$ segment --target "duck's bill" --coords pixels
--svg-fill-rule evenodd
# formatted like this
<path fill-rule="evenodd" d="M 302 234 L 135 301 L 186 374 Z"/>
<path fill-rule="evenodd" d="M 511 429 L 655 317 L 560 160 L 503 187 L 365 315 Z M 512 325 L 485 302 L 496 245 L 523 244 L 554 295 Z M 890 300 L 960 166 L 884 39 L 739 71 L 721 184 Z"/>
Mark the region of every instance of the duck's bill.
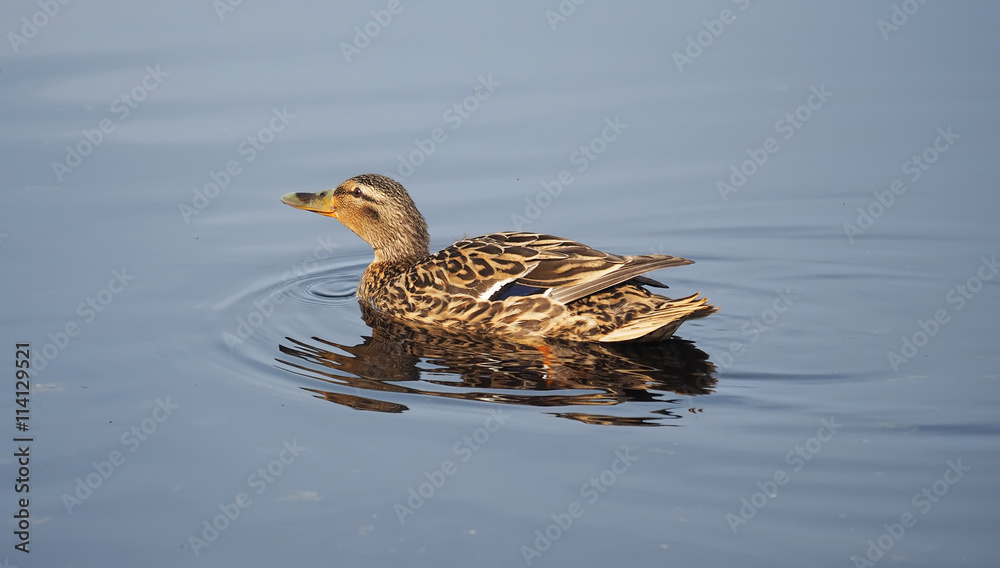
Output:
<path fill-rule="evenodd" d="M 282 202 L 288 205 L 299 209 L 316 212 L 322 215 L 336 217 L 336 211 L 331 202 L 332 192 L 308 193 L 296 193 L 287 193 L 281 197 Z"/>

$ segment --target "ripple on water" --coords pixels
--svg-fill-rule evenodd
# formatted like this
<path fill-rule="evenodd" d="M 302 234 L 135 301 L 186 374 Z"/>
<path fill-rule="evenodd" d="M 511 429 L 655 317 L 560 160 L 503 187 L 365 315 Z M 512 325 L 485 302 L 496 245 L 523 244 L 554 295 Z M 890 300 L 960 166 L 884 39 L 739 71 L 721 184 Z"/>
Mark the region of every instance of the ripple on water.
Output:
<path fill-rule="evenodd" d="M 338 264 L 324 266 L 310 273 L 289 275 L 278 272 L 268 274 L 213 304 L 211 308 L 220 313 L 221 328 L 218 335 L 222 340 L 212 352 L 219 366 L 228 369 L 233 377 L 243 385 L 254 384 L 271 388 L 276 386 L 294 388 L 276 380 L 270 370 L 280 342 L 288 335 L 296 335 L 302 332 L 324 335 L 353 332 L 351 336 L 365 330 L 364 324 L 358 316 L 358 306 L 355 294 L 357 283 L 367 263 L 365 258 L 340 259 Z"/>
<path fill-rule="evenodd" d="M 356 288 L 361 275 L 369 260 L 362 258 L 342 259 L 338 264 L 326 266 L 310 272 L 291 276 L 287 273 L 277 272 L 263 276 L 245 287 L 214 303 L 211 307 L 216 310 L 241 313 L 254 309 L 254 301 L 259 302 L 266 298 L 275 298 L 279 297 L 299 303 L 327 305 L 354 304 Z"/>
<path fill-rule="evenodd" d="M 356 302 L 355 293 L 360 275 L 363 270 L 364 265 L 347 265 L 328 270 L 320 271 L 282 282 L 275 287 L 276 292 L 282 294 L 287 298 L 300 303 L 319 305 L 338 305 Z"/>

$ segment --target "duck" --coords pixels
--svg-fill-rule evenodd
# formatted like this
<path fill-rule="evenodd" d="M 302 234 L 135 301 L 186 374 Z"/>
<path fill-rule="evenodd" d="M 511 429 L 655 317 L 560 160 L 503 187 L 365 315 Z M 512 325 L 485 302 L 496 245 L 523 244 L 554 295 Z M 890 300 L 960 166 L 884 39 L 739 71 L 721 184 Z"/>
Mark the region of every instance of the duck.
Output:
<path fill-rule="evenodd" d="M 336 219 L 374 248 L 375 259 L 363 272 L 356 293 L 362 306 L 400 322 L 463 334 L 497 335 L 516 342 L 536 344 L 551 340 L 579 342 L 644 342 L 670 339 L 684 321 L 705 317 L 719 310 L 699 293 L 676 299 L 653 293 L 648 288 L 668 288 L 665 284 L 644 275 L 650 271 L 693 264 L 691 260 L 664 254 L 620 255 L 603 252 L 578 242 L 542 233 L 511 231 L 464 238 L 432 255 L 427 224 L 406 189 L 397 181 L 381 174 L 364 174 L 349 178 L 337 187 L 313 193 L 294 192 L 281 196 L 283 204 Z"/>

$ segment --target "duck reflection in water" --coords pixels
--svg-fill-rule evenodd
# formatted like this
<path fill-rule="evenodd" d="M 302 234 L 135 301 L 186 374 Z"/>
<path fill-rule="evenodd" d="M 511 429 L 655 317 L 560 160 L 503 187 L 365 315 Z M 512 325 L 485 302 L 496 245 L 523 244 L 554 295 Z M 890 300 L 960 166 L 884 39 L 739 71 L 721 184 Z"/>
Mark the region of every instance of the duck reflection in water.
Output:
<path fill-rule="evenodd" d="M 393 413 L 409 410 L 401 401 L 419 395 L 561 409 L 553 415 L 592 424 L 662 426 L 683 416 L 673 411 L 684 403 L 669 393 L 685 396 L 710 394 L 717 382 L 708 355 L 689 341 L 677 338 L 651 343 L 584 343 L 549 341 L 539 347 L 511 343 L 497 337 L 458 335 L 399 324 L 362 305 L 362 317 L 373 333 L 357 346 L 343 345 L 317 337 L 305 341 L 289 337 L 279 348 L 285 357 L 276 358 L 279 367 L 319 382 L 315 387 L 301 387 L 317 397 L 356 409 Z M 614 406 L 621 405 L 620 414 L 589 413 L 575 407 Z M 368 397 L 347 393 L 345 386 L 372 392 Z M 639 408 L 655 407 L 639 415 Z"/>

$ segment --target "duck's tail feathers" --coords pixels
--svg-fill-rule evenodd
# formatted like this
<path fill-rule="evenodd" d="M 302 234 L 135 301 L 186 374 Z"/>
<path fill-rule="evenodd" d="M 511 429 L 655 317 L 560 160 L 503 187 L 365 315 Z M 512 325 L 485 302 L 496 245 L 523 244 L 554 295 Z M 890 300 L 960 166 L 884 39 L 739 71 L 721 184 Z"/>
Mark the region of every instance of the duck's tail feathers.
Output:
<path fill-rule="evenodd" d="M 667 301 L 655 310 L 637 317 L 626 324 L 600 337 L 598 341 L 604 342 L 639 341 L 652 341 L 664 339 L 673 335 L 682 323 L 690 319 L 702 318 L 718 311 L 718 307 L 708 304 L 708 298 L 699 297 L 700 292 L 684 298 Z"/>

